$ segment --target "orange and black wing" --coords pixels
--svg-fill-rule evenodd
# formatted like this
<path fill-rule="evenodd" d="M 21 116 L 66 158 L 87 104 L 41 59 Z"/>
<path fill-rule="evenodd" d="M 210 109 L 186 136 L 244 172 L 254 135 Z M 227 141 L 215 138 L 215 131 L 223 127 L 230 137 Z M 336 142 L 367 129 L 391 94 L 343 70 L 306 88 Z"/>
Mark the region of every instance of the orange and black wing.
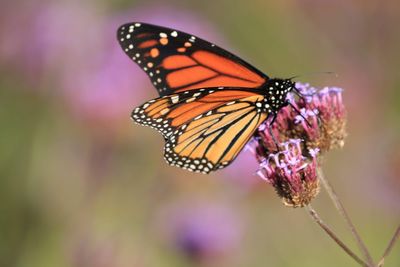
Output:
<path fill-rule="evenodd" d="M 245 88 L 218 88 L 196 89 L 177 93 L 151 100 L 132 111 L 132 119 L 139 124 L 152 127 L 162 133 L 166 141 L 164 149 L 164 157 L 170 165 L 177 166 L 192 171 L 206 173 L 225 167 L 231 163 L 246 144 L 260 124 L 266 119 L 267 115 L 261 108 L 264 102 L 263 96 Z"/>
<path fill-rule="evenodd" d="M 267 76 L 246 62 L 236 56 L 217 46 L 190 34 L 167 28 L 143 23 L 136 23 L 123 24 L 118 30 L 117 37 L 121 46 L 128 56 L 142 68 L 147 74 L 161 96 L 189 90 L 210 87 L 234 87 L 257 88 L 264 84 L 268 78 Z"/>

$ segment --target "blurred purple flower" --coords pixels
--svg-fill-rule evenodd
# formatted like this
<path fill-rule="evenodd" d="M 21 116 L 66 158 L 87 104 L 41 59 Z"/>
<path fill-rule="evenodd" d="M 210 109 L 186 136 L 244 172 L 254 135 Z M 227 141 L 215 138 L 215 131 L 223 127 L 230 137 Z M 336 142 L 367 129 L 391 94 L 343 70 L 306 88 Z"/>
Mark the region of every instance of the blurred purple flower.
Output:
<path fill-rule="evenodd" d="M 179 251 L 192 260 L 202 262 L 206 262 L 215 259 L 220 259 L 224 256 L 232 254 L 239 244 L 241 237 L 241 221 L 233 210 L 228 207 L 213 203 L 192 204 L 193 205 L 178 205 L 169 210 L 167 216 L 163 220 L 162 231 L 164 232 L 168 242 Z"/>
<path fill-rule="evenodd" d="M 68 2 L 51 2 L 31 4 L 30 2 L 18 2 L 1 9 L 1 29 L 0 58 L 7 68 L 15 68 L 21 76 L 21 79 L 27 79 L 35 83 L 45 82 L 46 79 L 50 81 L 57 80 L 62 72 L 67 71 L 66 66 L 71 65 L 78 66 L 84 61 L 91 57 L 91 52 L 95 42 L 94 37 L 98 31 L 98 27 L 90 27 L 91 23 L 97 24 L 100 18 L 96 13 L 96 7 L 86 3 L 70 1 Z M 93 43 L 88 43 L 89 39 Z"/>
<path fill-rule="evenodd" d="M 72 239 L 68 248 L 70 256 L 70 259 L 72 266 L 79 267 L 108 267 L 115 266 L 118 262 L 118 252 L 117 247 L 116 240 L 112 238 L 101 238 L 98 236 L 94 236 L 93 233 L 88 233 L 91 231 L 85 231 L 85 233 L 79 233 L 79 236 L 74 234 L 72 235 Z"/>
<path fill-rule="evenodd" d="M 258 163 L 253 154 L 253 147 L 247 146 L 243 150 L 229 167 L 221 170 L 220 173 L 228 184 L 233 185 L 242 193 L 247 193 L 252 192 L 255 190 L 260 189 L 259 185 L 261 182 L 255 174 L 256 173 L 249 172 L 249 169 L 252 170 L 256 169 L 258 167 Z"/>
<path fill-rule="evenodd" d="M 37 83 L 46 85 L 58 91 L 54 94 L 61 96 L 76 117 L 91 122 L 102 122 L 111 127 L 110 123 L 129 118 L 132 108 L 150 97 L 157 97 L 156 92 L 146 76 L 123 52 L 116 39 L 116 30 L 121 24 L 131 21 L 143 21 L 172 27 L 208 38 L 214 41 L 218 39 L 213 28 L 205 23 L 206 19 L 198 18 L 190 12 L 176 7 L 171 8 L 159 3 L 155 5 L 147 5 L 112 15 L 102 14 L 99 5 L 94 2 L 65 1 L 31 5 L 21 3 L 0 12 L 2 16 L 0 53 L 0 57 L 5 64 L 17 68 L 23 79 L 29 78 Z"/>
<path fill-rule="evenodd" d="M 71 70 L 64 83 L 65 88 L 68 101 L 78 116 L 87 116 L 92 120 L 101 119 L 107 122 L 119 119 L 125 120 L 131 112 L 132 107 L 136 106 L 148 98 L 157 96 L 156 91 L 142 70 L 124 54 L 115 38 L 116 30 L 121 24 L 133 21 L 143 21 L 180 29 L 196 34 L 216 39 L 212 33 L 211 27 L 203 25 L 205 20 L 197 19 L 189 12 L 184 12 L 176 8 L 169 8 L 165 6 L 156 5 L 158 6 L 146 6 L 128 11 L 105 19 L 103 23 L 103 30 L 97 35 L 95 47 L 98 49 L 100 59 L 96 65 L 89 69 L 80 70 L 80 69 Z M 85 60 L 92 60 L 88 58 Z"/>

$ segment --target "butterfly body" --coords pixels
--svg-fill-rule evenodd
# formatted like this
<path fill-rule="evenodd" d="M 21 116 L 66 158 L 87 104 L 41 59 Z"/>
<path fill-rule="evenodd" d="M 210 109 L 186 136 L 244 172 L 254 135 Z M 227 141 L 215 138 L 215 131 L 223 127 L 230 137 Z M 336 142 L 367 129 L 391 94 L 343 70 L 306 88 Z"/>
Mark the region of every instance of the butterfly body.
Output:
<path fill-rule="evenodd" d="M 231 163 L 249 140 L 260 124 L 270 116 L 276 116 L 280 109 L 287 104 L 286 95 L 296 85 L 289 79 L 272 79 L 243 60 L 215 45 L 192 35 L 168 28 L 137 22 L 123 25 L 118 29 L 117 37 L 125 53 L 146 72 L 161 97 L 153 99 L 134 109 L 131 118 L 138 124 L 154 128 L 162 134 L 165 140 L 164 157 L 170 165 L 197 172 L 208 173 L 225 167 Z"/>
<path fill-rule="evenodd" d="M 295 83 L 289 79 L 284 79 L 274 78 L 269 80 L 262 86 L 262 90 L 264 93 L 265 99 L 265 103 L 263 111 L 268 113 L 272 115 L 277 114 L 282 107 L 286 106 L 288 102 L 286 98 L 288 93 L 295 88 Z"/>

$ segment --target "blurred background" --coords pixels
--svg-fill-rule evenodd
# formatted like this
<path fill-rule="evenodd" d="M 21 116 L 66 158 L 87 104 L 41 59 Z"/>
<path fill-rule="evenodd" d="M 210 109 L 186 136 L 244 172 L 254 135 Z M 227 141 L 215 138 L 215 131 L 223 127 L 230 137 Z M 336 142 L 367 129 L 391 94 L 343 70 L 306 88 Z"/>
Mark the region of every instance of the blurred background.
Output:
<path fill-rule="evenodd" d="M 291 1 L 178 1 L 105 1 L 2 1 L 0 12 L 0 118 L 1 129 L 0 150 L 0 266 L 58 267 L 181 266 L 357 266 L 311 220 L 305 210 L 284 207 L 272 188 L 255 175 L 257 165 L 250 152 L 244 151 L 230 168 L 208 175 L 193 174 L 166 165 L 162 156 L 163 139 L 152 129 L 134 125 L 129 118 L 134 107 L 158 95 L 143 72 L 123 53 L 116 40 L 116 30 L 120 24 L 132 21 L 143 21 L 175 28 L 203 37 L 232 51 L 272 77 L 288 77 L 309 72 L 334 71 L 339 75 L 320 75 L 298 78 L 315 86 L 339 86 L 345 89 L 344 100 L 348 110 L 348 137 L 345 147 L 339 151 L 332 151 L 325 159 L 323 168 L 344 203 L 375 259 L 381 255 L 400 220 L 400 33 L 400 6 L 397 1 L 319 1 L 313 0 Z M 357 249 L 345 227 L 323 190 L 313 204 L 320 214 L 352 248 Z M 398 244 L 386 262 L 387 267 L 400 265 L 400 247 Z"/>

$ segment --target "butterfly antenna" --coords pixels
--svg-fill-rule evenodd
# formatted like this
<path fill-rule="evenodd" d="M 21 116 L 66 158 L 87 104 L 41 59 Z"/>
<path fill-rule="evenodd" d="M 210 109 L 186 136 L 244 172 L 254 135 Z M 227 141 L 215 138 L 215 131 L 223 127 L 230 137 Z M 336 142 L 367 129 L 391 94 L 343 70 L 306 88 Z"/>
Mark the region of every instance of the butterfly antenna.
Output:
<path fill-rule="evenodd" d="M 294 93 L 305 102 L 307 102 L 306 98 L 304 97 L 307 96 L 313 96 L 313 94 L 305 94 L 301 92 L 295 87 L 294 86 L 293 91 Z"/>
<path fill-rule="evenodd" d="M 335 77 L 338 77 L 338 74 L 336 72 L 328 71 L 325 71 L 321 72 L 311 72 L 298 75 L 293 76 L 287 79 L 291 80 L 299 77 L 308 76 L 323 74 L 331 75 L 335 75 Z"/>

